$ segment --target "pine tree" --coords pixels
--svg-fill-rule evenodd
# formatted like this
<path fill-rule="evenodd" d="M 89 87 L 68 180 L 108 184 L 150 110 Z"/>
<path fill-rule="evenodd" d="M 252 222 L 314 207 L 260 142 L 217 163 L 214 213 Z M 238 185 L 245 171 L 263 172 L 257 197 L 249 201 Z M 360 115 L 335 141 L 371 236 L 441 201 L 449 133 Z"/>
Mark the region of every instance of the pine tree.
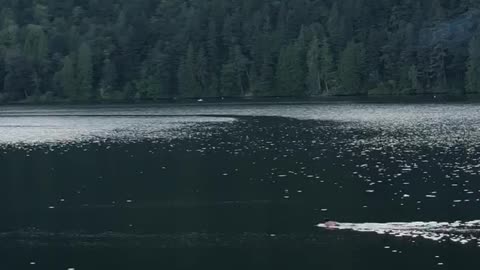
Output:
<path fill-rule="evenodd" d="M 304 68 L 302 65 L 302 55 L 303 51 L 297 42 L 285 47 L 281 50 L 277 66 L 276 81 L 276 86 L 278 90 L 278 94 L 282 96 L 296 96 L 303 95 L 305 88 L 305 77 Z"/>
<path fill-rule="evenodd" d="M 480 35 L 476 35 L 470 42 L 469 45 L 469 56 L 467 61 L 466 82 L 466 89 L 467 93 L 480 93 Z"/>
<path fill-rule="evenodd" d="M 215 73 L 214 73 L 210 76 L 208 88 L 206 94 L 205 92 L 205 96 L 210 97 L 217 97 L 220 95 L 219 92 L 220 81 Z"/>
<path fill-rule="evenodd" d="M 117 69 L 115 64 L 112 60 L 107 58 L 106 60 L 105 58 L 104 65 L 102 71 L 102 76 L 100 92 L 100 97 L 103 98 L 109 98 L 109 97 L 115 89 L 117 81 Z"/>
<path fill-rule="evenodd" d="M 340 59 L 339 68 L 339 74 L 344 94 L 352 94 L 359 93 L 361 88 L 362 77 L 362 73 L 361 66 L 362 68 L 361 57 L 361 49 L 359 45 L 353 42 L 350 42 L 345 49 L 342 54 Z"/>
<path fill-rule="evenodd" d="M 334 1 L 334 2 L 331 8 L 327 22 L 327 28 L 333 48 L 335 49 L 335 53 L 341 52 L 341 49 L 345 47 L 345 43 L 348 42 L 346 38 L 352 35 L 351 26 L 346 14 L 345 10 L 341 9 L 342 2 Z"/>
<path fill-rule="evenodd" d="M 4 83 L 3 87 L 5 92 L 13 99 L 21 99 L 28 98 L 32 94 L 32 90 L 35 86 L 33 80 L 34 76 L 34 71 L 30 63 L 26 57 L 22 54 L 20 50 L 16 49 L 11 49 L 6 52 L 5 59 L 5 69 L 6 73 L 4 79 Z"/>
<path fill-rule="evenodd" d="M 330 90 L 336 90 L 336 79 L 335 68 L 333 60 L 333 56 L 328 43 L 328 39 L 324 38 L 321 48 L 320 53 L 320 75 L 326 94 L 330 94 Z"/>
<path fill-rule="evenodd" d="M 233 52 L 234 55 L 232 56 L 235 67 L 235 69 L 237 80 L 237 84 L 239 88 L 240 86 L 240 95 L 245 95 L 246 91 L 246 87 L 248 80 L 248 67 L 249 61 L 248 59 L 243 53 L 240 46 L 239 47 L 238 45 L 234 47 Z"/>
<path fill-rule="evenodd" d="M 210 69 L 208 69 L 212 72 L 216 72 L 219 59 L 218 44 L 218 40 L 217 27 L 215 21 L 212 19 L 210 19 L 208 26 L 207 48 L 207 53 L 208 61 L 210 65 Z"/>
<path fill-rule="evenodd" d="M 62 88 L 62 95 L 71 99 L 76 99 L 77 97 L 77 88 L 75 75 L 74 64 L 71 56 L 66 56 L 63 61 L 63 65 L 62 69 L 58 72 L 59 76 L 60 84 Z"/>
<path fill-rule="evenodd" d="M 429 82 L 430 87 L 434 89 L 446 89 L 447 87 L 446 61 L 446 54 L 444 46 L 441 44 L 437 44 L 434 48 L 430 50 L 430 57 L 427 69 Z"/>
<path fill-rule="evenodd" d="M 274 65 L 273 61 L 272 56 L 266 54 L 263 59 L 259 75 L 254 77 L 258 77 L 259 78 L 252 82 L 251 83 L 253 90 L 253 94 L 257 96 L 273 96 L 274 94 L 273 85 L 274 87 L 274 70 L 273 65 Z M 252 71 L 251 74 L 255 74 Z"/>
<path fill-rule="evenodd" d="M 28 25 L 27 28 L 27 33 L 25 38 L 24 47 L 24 52 L 28 59 L 36 65 L 40 65 L 47 57 L 48 51 L 47 38 L 41 26 L 35 25 Z"/>
<path fill-rule="evenodd" d="M 11 8 L 8 8 L 6 4 L 1 10 L 0 8 L 0 27 L 5 28 L 10 27 L 8 26 L 16 25 L 15 15 L 15 11 Z"/>
<path fill-rule="evenodd" d="M 224 52 L 224 56 L 228 56 L 229 51 L 232 47 L 234 43 L 233 26 L 233 21 L 232 16 L 227 16 L 224 21 L 222 35 L 222 50 L 220 50 Z"/>
<path fill-rule="evenodd" d="M 197 97 L 204 96 L 208 90 L 208 62 L 205 50 L 201 48 L 198 53 L 195 64 L 196 64 L 195 72 L 196 74 L 196 78 L 200 86 L 200 90 L 198 94 L 197 93 Z"/>
<path fill-rule="evenodd" d="M 320 66 L 320 46 L 319 39 L 315 35 L 312 41 L 311 41 L 307 55 L 307 66 L 308 70 L 307 74 L 306 83 L 308 90 L 309 95 L 313 95 L 316 96 L 322 93 L 321 79 Z"/>
<path fill-rule="evenodd" d="M 49 21 L 48 6 L 37 3 L 37 4 L 34 5 L 33 10 L 33 18 L 35 23 L 41 25 L 47 25 Z"/>
<path fill-rule="evenodd" d="M 14 24 L 10 25 L 9 25 L 1 30 L 0 33 L 0 47 L 12 49 L 18 46 L 18 41 L 19 29 L 18 25 Z"/>
<path fill-rule="evenodd" d="M 142 65 L 140 78 L 136 81 L 136 88 L 138 89 L 137 98 L 155 99 L 171 97 L 173 93 L 171 87 L 171 73 L 169 72 L 170 58 L 167 54 L 165 54 L 161 45 L 157 43 L 157 46 L 151 51 L 147 60 Z"/>
<path fill-rule="evenodd" d="M 223 96 L 230 97 L 239 96 L 240 92 L 240 86 L 239 88 L 237 77 L 235 65 L 233 62 L 227 62 L 222 66 L 221 77 L 221 95 Z"/>
<path fill-rule="evenodd" d="M 90 99 L 93 95 L 93 71 L 92 54 L 90 46 L 86 43 L 82 43 L 80 46 L 77 57 L 76 75 L 78 89 L 77 94 L 77 98 L 82 99 Z"/>
<path fill-rule="evenodd" d="M 419 88 L 418 77 L 418 73 L 417 68 L 415 65 L 411 65 L 409 69 L 408 76 L 408 77 L 410 81 L 410 85 L 413 90 L 418 90 Z"/>
<path fill-rule="evenodd" d="M 283 96 L 287 96 L 291 95 L 292 91 L 292 86 L 290 85 L 291 81 L 290 74 L 289 73 L 291 69 L 290 56 L 290 52 L 288 47 L 284 47 L 280 52 L 278 59 L 276 70 L 276 89 L 278 94 Z"/>
<path fill-rule="evenodd" d="M 180 61 L 177 72 L 178 90 L 178 95 L 181 96 L 187 96 L 189 92 L 189 88 L 187 80 L 188 80 L 189 76 L 189 70 L 187 66 L 186 59 L 184 58 Z"/>
<path fill-rule="evenodd" d="M 191 43 L 188 47 L 186 55 L 181 62 L 179 66 L 178 73 L 177 72 L 178 83 L 179 95 L 183 97 L 197 97 L 201 96 L 201 85 L 197 79 L 197 69 L 195 53 L 194 47 Z"/>

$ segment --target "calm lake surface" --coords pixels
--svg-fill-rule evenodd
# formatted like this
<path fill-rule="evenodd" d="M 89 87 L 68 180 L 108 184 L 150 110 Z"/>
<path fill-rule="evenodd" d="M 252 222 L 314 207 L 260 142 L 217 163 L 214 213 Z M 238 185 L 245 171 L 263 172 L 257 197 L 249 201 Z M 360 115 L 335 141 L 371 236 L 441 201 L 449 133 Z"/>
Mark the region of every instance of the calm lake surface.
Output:
<path fill-rule="evenodd" d="M 451 222 L 480 220 L 480 104 L 340 104 L 152 106 L 86 107 L 0 107 L 0 269 L 245 269 L 480 269 L 478 230 L 458 231 Z M 403 222 L 410 225 L 414 222 L 447 222 L 449 232 L 437 238 L 423 226 L 399 230 L 405 235 L 391 235 L 388 228 L 380 232 L 366 223 Z M 316 226 L 326 218 L 363 226 L 363 230 L 326 230 Z"/>

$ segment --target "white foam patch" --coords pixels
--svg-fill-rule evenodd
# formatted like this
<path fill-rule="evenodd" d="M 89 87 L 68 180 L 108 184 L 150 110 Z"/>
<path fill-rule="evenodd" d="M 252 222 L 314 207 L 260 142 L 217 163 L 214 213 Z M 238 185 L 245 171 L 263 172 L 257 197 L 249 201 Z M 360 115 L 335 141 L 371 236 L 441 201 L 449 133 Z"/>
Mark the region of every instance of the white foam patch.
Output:
<path fill-rule="evenodd" d="M 330 230 L 345 230 L 359 232 L 369 232 L 384 235 L 391 235 L 397 237 L 421 238 L 439 242 L 449 241 L 464 244 L 475 243 L 480 247 L 480 220 L 473 220 L 475 221 L 463 222 L 459 221 L 453 222 L 405 222 L 383 223 L 337 223 L 337 226 L 333 227 L 326 226 L 325 224 L 319 224 L 318 227 Z"/>

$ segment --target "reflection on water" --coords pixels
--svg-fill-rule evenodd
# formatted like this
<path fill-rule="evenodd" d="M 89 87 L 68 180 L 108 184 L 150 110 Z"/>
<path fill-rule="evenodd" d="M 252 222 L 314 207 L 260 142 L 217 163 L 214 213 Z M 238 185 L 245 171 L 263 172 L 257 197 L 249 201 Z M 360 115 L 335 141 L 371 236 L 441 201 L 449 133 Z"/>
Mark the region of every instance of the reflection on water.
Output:
<path fill-rule="evenodd" d="M 478 222 L 464 222 L 479 219 L 480 208 L 479 155 L 480 106 L 475 104 L 457 105 L 438 105 L 320 104 L 316 105 L 262 105 L 75 108 L 6 107 L 0 110 L 0 267 L 8 269 L 25 269 L 34 260 L 36 269 L 98 269 L 139 269 L 163 267 L 169 269 L 308 269 L 429 269 L 444 265 L 453 269 L 478 268 L 480 263 L 468 259 L 478 251 L 476 233 Z M 325 218 L 353 222 L 342 223 L 338 230 L 323 230 L 314 225 Z M 450 245 L 451 240 L 470 245 Z M 434 223 L 429 220 L 442 220 L 446 223 Z M 399 220 L 405 223 L 385 223 Z"/>

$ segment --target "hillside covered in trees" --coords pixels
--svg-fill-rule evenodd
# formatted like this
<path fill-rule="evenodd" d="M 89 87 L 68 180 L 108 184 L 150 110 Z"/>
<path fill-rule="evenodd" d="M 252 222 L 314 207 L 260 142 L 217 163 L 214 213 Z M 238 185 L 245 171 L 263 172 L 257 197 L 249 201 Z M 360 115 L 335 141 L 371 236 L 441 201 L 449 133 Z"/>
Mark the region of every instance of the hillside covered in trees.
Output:
<path fill-rule="evenodd" d="M 150 100 L 179 97 L 306 96 L 383 94 L 393 95 L 436 93 L 466 94 L 480 91 L 480 39 L 477 35 L 480 18 L 480 1 L 470 0 L 185 0 L 0 0 L 0 101 L 61 99 L 76 101 L 101 100 Z"/>

